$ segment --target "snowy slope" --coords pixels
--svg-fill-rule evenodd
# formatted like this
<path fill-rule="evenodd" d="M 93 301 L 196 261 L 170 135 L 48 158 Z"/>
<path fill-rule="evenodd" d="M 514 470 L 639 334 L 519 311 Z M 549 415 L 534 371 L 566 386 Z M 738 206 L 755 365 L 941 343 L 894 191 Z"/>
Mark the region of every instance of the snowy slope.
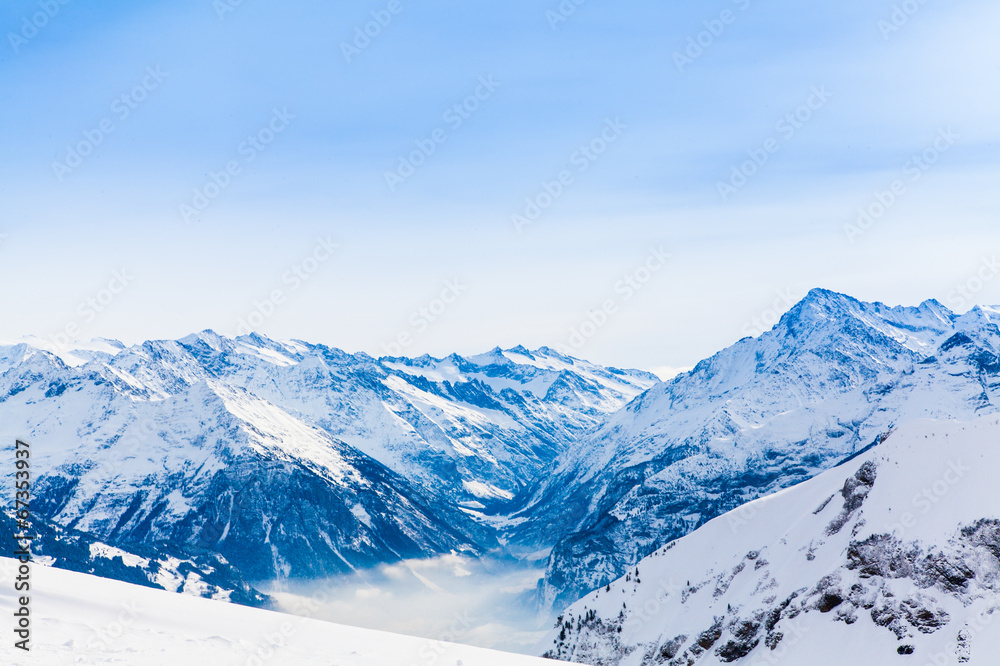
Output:
<path fill-rule="evenodd" d="M 909 309 L 862 302 L 833 292 L 814 290 L 761 337 L 744 339 L 669 382 L 654 387 L 608 419 L 604 425 L 566 452 L 519 516 L 525 522 L 514 538 L 527 539 L 550 532 L 565 534 L 552 551 L 541 597 L 547 604 L 564 604 L 620 575 L 638 559 L 714 517 L 766 493 L 803 481 L 878 441 L 892 426 L 918 418 L 965 419 L 996 411 L 1000 400 L 1000 316 L 995 308 L 977 308 L 960 317 L 933 300 Z"/>
<path fill-rule="evenodd" d="M 545 643 L 548 656 L 602 666 L 652 664 L 684 665 L 785 663 L 824 666 L 901 663 L 994 665 L 1000 650 L 1000 498 L 995 481 L 1000 475 L 1000 418 L 991 415 L 969 423 L 922 421 L 906 424 L 869 452 L 802 484 L 758 500 L 718 518 L 642 560 L 628 574 L 571 605 Z"/>
<path fill-rule="evenodd" d="M 31 598 L 33 633 L 30 654 L 14 648 L 10 639 L 0 643 L 0 663 L 12 666 L 64 666 L 68 664 L 127 664 L 131 666 L 178 664 L 214 664 L 220 666 L 245 666 L 249 664 L 369 666 L 402 666 L 421 664 L 476 666 L 531 666 L 549 663 L 537 658 L 338 625 L 315 620 L 173 594 L 86 575 L 35 565 L 32 570 L 33 588 Z M 3 586 L 0 595 L 5 610 L 16 605 L 11 586 Z M 0 576 L 11 581 L 14 561 L 0 558 Z"/>

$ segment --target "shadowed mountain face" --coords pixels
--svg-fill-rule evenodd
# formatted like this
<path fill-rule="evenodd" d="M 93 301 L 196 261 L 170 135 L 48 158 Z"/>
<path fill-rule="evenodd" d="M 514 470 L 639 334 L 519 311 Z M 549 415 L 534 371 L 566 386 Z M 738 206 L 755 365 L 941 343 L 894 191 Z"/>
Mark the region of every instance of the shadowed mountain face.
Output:
<path fill-rule="evenodd" d="M 257 590 L 220 554 L 201 548 L 186 548 L 172 543 L 168 553 L 161 547 L 138 546 L 127 551 L 104 543 L 90 535 L 61 527 L 37 516 L 30 518 L 30 529 L 24 529 L 24 521 L 18 521 L 13 512 L 0 512 L 0 532 L 11 536 L 28 534 L 32 537 L 30 549 L 34 561 L 40 564 L 169 591 L 256 607 L 270 607 L 274 600 Z"/>
<path fill-rule="evenodd" d="M 149 342 L 133 347 L 106 341 L 56 355 L 24 343 L 0 348 L 0 422 L 6 432 L 30 440 L 36 479 L 34 511 L 41 518 L 123 548 L 160 548 L 165 556 L 193 551 L 219 553 L 248 580 L 325 576 L 383 563 L 456 551 L 480 554 L 499 547 L 492 522 L 503 507 L 577 438 L 656 381 L 649 373 L 604 368 L 546 350 L 497 350 L 472 358 L 379 359 L 300 342 L 280 343 L 255 335 L 232 339 L 206 332 L 176 341 Z"/>
<path fill-rule="evenodd" d="M 546 604 L 560 606 L 618 577 L 642 557 L 721 514 L 764 494 L 801 482 L 880 441 L 896 425 L 918 418 L 967 419 L 994 411 L 1000 402 L 1000 329 L 1000 310 L 978 308 L 960 317 L 933 300 L 914 308 L 890 308 L 815 289 L 761 337 L 744 339 L 670 382 L 655 386 L 611 417 L 595 431 L 563 454 L 518 514 L 517 539 L 541 539 L 546 532 L 562 534 L 550 557 L 540 596 Z"/>

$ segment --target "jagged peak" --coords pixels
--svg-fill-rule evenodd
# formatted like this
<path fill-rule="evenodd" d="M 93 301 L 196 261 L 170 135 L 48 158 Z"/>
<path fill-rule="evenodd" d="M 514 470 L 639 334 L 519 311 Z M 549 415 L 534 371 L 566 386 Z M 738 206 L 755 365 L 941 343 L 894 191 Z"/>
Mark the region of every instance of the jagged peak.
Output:
<path fill-rule="evenodd" d="M 45 339 L 35 336 L 25 336 L 18 340 L 12 341 L 0 341 L 0 347 L 11 349 L 13 353 L 20 353 L 25 357 L 39 353 L 55 358 L 68 367 L 75 367 L 83 365 L 97 357 L 114 357 L 126 349 L 125 345 L 118 340 L 107 338 L 94 338 L 88 341 L 81 341 L 75 340 L 68 343 L 58 343 L 50 339 Z"/>
<path fill-rule="evenodd" d="M 957 316 L 935 299 L 924 300 L 919 306 L 890 306 L 878 301 L 868 302 L 826 289 L 816 288 L 781 317 L 771 332 L 772 336 L 797 338 L 804 334 L 811 335 L 815 333 L 836 335 L 839 330 L 855 336 L 858 330 L 867 329 L 875 335 L 889 339 L 919 353 L 926 353 L 954 331 Z"/>
<path fill-rule="evenodd" d="M 808 294 L 801 300 L 804 302 L 829 303 L 840 303 L 844 302 L 859 303 L 857 299 L 842 293 L 825 288 L 816 287 L 809 290 Z"/>
<path fill-rule="evenodd" d="M 201 344 L 206 345 L 219 352 L 224 348 L 233 344 L 231 339 L 210 329 L 205 329 L 197 333 L 193 333 L 178 339 L 176 342 L 186 346 L 191 346 Z"/>
<path fill-rule="evenodd" d="M 508 365 L 514 363 L 504 355 L 504 351 L 498 345 L 492 349 L 484 353 L 470 356 L 464 359 L 476 365 L 486 366 L 491 365 Z"/>
<path fill-rule="evenodd" d="M 957 332 L 971 334 L 978 339 L 982 337 L 983 332 L 993 336 L 1000 335 L 1000 328 L 998 324 L 1000 320 L 1000 311 L 988 306 L 975 305 L 969 311 L 955 319 L 954 327 Z"/>
<path fill-rule="evenodd" d="M 934 298 L 930 298 L 923 301 L 918 307 L 920 309 L 926 309 L 946 312 L 950 314 L 953 314 L 951 310 Z"/>
<path fill-rule="evenodd" d="M 119 350 L 122 350 L 126 348 L 126 345 L 121 341 L 113 338 L 99 337 L 94 337 L 91 342 L 94 343 L 100 343 Z"/>
<path fill-rule="evenodd" d="M 863 306 L 861 302 L 849 296 L 823 288 L 813 288 L 799 301 L 793 305 L 779 320 L 774 328 L 788 327 L 792 324 L 805 318 L 813 318 L 817 317 L 825 319 L 836 313 L 842 313 L 854 309 L 858 309 Z"/>
<path fill-rule="evenodd" d="M 946 322 L 953 321 L 956 317 L 955 313 L 934 298 L 927 299 L 916 306 L 899 305 L 891 306 L 881 301 L 864 301 L 846 294 L 823 288 L 813 288 L 799 302 L 792 306 L 791 310 L 811 305 L 819 307 L 828 311 L 835 310 L 852 309 L 858 311 L 872 311 L 880 313 L 893 313 L 898 315 L 931 313 L 939 317 Z"/>
<path fill-rule="evenodd" d="M 553 357 L 567 361 L 579 360 L 558 350 L 548 346 L 541 346 L 533 353 L 537 355 L 540 354 Z"/>

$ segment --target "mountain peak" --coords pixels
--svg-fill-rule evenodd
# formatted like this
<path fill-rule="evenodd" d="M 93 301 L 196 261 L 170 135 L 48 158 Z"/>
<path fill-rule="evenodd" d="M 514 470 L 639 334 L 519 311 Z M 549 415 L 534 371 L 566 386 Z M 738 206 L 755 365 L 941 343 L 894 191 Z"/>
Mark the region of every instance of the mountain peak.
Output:
<path fill-rule="evenodd" d="M 868 336 L 873 335 L 885 344 L 898 344 L 920 354 L 927 353 L 950 334 L 958 318 L 952 311 L 934 299 L 925 300 L 918 306 L 890 306 L 878 301 L 867 302 L 826 289 L 816 288 L 786 313 L 772 330 L 780 337 L 789 336 L 800 340 L 804 336 L 819 335 L 838 345 L 844 335 L 855 340 L 859 335 Z"/>
<path fill-rule="evenodd" d="M 548 346 L 540 346 L 534 353 L 553 357 L 565 360 L 571 360 L 574 358 Z"/>
<path fill-rule="evenodd" d="M 827 310 L 840 309 L 847 307 L 864 305 L 861 301 L 842 293 L 823 288 L 813 288 L 807 294 L 797 305 L 812 305 L 823 308 Z"/>
<path fill-rule="evenodd" d="M 464 359 L 477 365 L 509 365 L 513 362 L 505 356 L 501 347 L 497 346 L 492 349 L 481 354 L 470 356 Z M 455 354 L 455 357 L 462 358 Z"/>
<path fill-rule="evenodd" d="M 834 299 L 838 300 L 843 299 L 847 299 L 854 300 L 845 294 L 821 287 L 813 287 L 802 300 L 813 300 L 813 301 Z"/>
<path fill-rule="evenodd" d="M 849 317 L 848 313 L 856 312 L 864 308 L 864 304 L 849 296 L 825 289 L 815 288 L 809 291 L 807 295 L 789 309 L 780 319 L 772 330 L 777 331 L 781 330 L 796 336 L 807 330 L 822 328 L 829 323 L 841 323 Z"/>
<path fill-rule="evenodd" d="M 177 340 L 180 344 L 190 345 L 202 343 L 218 351 L 222 349 L 225 344 L 231 340 L 227 337 L 218 333 L 211 329 L 205 329 L 197 333 L 192 333 Z"/>

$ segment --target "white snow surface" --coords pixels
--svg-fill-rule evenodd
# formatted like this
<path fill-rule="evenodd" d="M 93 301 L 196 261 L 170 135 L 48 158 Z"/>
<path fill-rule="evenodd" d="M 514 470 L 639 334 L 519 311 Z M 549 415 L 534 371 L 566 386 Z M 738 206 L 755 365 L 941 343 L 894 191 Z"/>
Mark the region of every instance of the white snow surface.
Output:
<path fill-rule="evenodd" d="M 560 658 L 605 666 L 638 666 L 642 664 L 808 664 L 812 666 L 853 666 L 857 664 L 891 664 L 996 666 L 1000 653 L 1000 497 L 995 480 L 1000 476 L 1000 418 L 994 415 L 967 422 L 920 420 L 901 426 L 889 438 L 865 454 L 805 482 L 750 503 L 713 520 L 640 561 L 625 576 L 575 602 L 563 615 L 567 636 L 560 643 L 556 629 L 544 641 L 539 650 L 558 650 Z M 909 604 L 915 612 L 925 609 L 935 621 L 929 626 L 908 620 L 905 607 L 895 625 L 876 625 L 875 613 Z M 875 549 L 885 560 L 881 572 L 859 565 L 858 551 L 889 539 L 891 534 L 900 548 Z M 959 563 L 968 568 L 970 578 L 950 589 L 939 577 Z M 959 538 L 961 531 L 985 520 L 991 523 L 989 539 Z M 706 651 L 690 650 L 715 624 L 721 632 Z M 731 642 L 737 646 L 754 647 L 742 656 L 732 660 L 719 654 Z M 818 608 L 827 592 L 842 597 L 840 604 L 825 610 Z M 872 486 L 855 483 L 864 469 L 875 469 Z M 850 485 L 861 504 L 849 512 L 845 492 Z M 766 633 L 768 617 L 777 607 L 782 618 Z M 906 559 L 920 564 L 922 575 L 907 571 Z M 766 644 L 766 635 L 782 634 L 773 649 Z M 736 635 L 743 628 L 749 636 L 754 624 L 760 625 L 746 642 Z M 912 655 L 899 655 L 900 646 L 911 646 Z M 794 595 L 791 603 L 782 610 L 781 604 Z"/>
<path fill-rule="evenodd" d="M 32 629 L 30 653 L 15 648 L 9 638 L 0 643 L 0 662 L 7 666 L 67 666 L 71 664 L 147 666 L 164 666 L 182 664 L 211 664 L 215 666 L 246 666 L 251 663 L 278 666 L 414 666 L 428 664 L 443 666 L 534 666 L 552 662 L 532 657 L 357 628 L 171 593 L 38 565 L 32 565 L 31 607 Z M 10 584 L 0 588 L 3 609 L 13 609 L 16 599 Z M 4 558 L 0 560 L 0 575 L 11 581 L 17 562 Z"/>

